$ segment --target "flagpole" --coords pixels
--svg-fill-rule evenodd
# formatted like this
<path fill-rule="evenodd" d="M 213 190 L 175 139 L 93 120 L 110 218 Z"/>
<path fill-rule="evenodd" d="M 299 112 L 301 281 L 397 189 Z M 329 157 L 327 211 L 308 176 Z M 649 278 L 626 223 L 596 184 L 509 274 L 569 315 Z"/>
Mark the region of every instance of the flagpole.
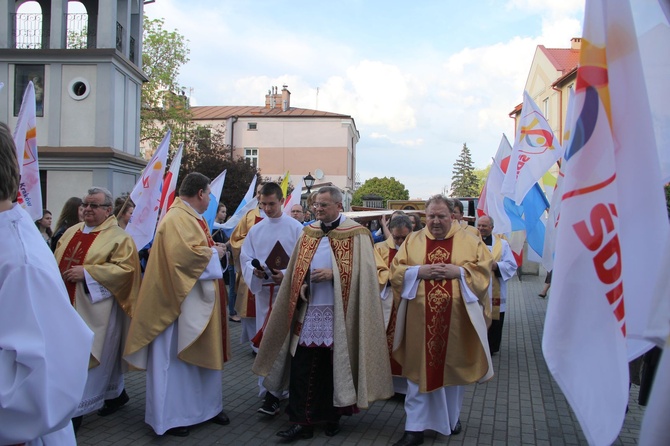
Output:
<path fill-rule="evenodd" d="M 116 216 L 117 220 L 119 216 L 124 214 L 125 208 L 126 210 L 127 205 L 130 200 L 130 194 L 128 194 L 121 208 L 117 214 L 115 214 L 115 218 Z"/>

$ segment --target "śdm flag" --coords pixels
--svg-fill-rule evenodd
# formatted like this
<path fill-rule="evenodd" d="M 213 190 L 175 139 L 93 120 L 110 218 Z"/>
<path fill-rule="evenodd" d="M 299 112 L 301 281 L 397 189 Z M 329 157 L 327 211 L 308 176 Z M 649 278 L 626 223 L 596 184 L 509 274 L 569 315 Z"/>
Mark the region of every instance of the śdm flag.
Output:
<path fill-rule="evenodd" d="M 183 143 L 180 143 L 177 152 L 173 158 L 167 173 L 164 178 L 160 201 L 160 210 L 158 224 L 162 220 L 174 200 L 182 156 L 183 150 Z"/>
<path fill-rule="evenodd" d="M 153 238 L 157 223 L 160 206 L 161 190 L 170 142 L 171 132 L 169 129 L 164 138 L 144 170 L 139 180 L 131 192 L 130 197 L 136 205 L 135 209 L 127 226 L 126 230 L 133 239 L 138 250 L 144 248 Z"/>
<path fill-rule="evenodd" d="M 534 183 L 524 198 L 521 205 L 517 205 L 509 198 L 502 195 L 501 189 L 505 172 L 509 170 L 512 149 L 505 135 L 503 135 L 494 159 L 478 204 L 478 215 L 490 215 L 494 221 L 494 234 L 509 234 L 515 231 L 525 231 L 528 244 L 540 257 L 543 251 L 544 235 L 544 225 L 543 214 L 548 205 L 545 195 L 537 183 Z M 522 251 L 524 237 L 517 236 L 510 237 L 510 245 L 514 253 L 518 266 L 522 264 Z"/>
<path fill-rule="evenodd" d="M 495 233 L 508 234 L 512 231 L 512 224 L 504 208 L 504 197 L 501 192 L 502 185 L 505 173 L 507 170 L 512 149 L 505 135 L 503 134 L 497 151 L 478 202 L 478 216 L 488 215 L 494 219 L 494 229 Z"/>
<path fill-rule="evenodd" d="M 501 192 L 506 196 L 512 198 L 516 204 L 521 204 L 525 196 L 533 186 L 556 162 L 562 155 L 563 150 L 547 121 L 528 94 L 524 90 L 524 99 L 515 141 L 510 160 L 510 167 L 506 173 Z"/>
<path fill-rule="evenodd" d="M 301 191 L 302 193 L 301 187 L 296 186 L 286 199 L 284 206 L 284 214 L 290 215 L 291 209 L 295 204 L 301 205 Z M 295 185 L 299 185 L 303 184 L 303 176 L 298 176 L 293 178 L 299 180 L 294 182 Z"/>
<path fill-rule="evenodd" d="M 213 180 L 210 185 L 210 202 L 207 209 L 204 213 L 203 216 L 206 221 L 211 233 L 215 229 L 213 228 L 224 184 L 227 170 L 225 170 Z"/>
<path fill-rule="evenodd" d="M 563 186 L 563 182 L 567 166 L 566 163 L 562 163 L 551 199 L 547 219 L 542 260 L 542 264 L 547 271 L 551 271 L 553 269 L 555 249 L 556 231 L 560 213 L 560 205 L 562 200 Z M 573 115 L 574 107 L 574 89 L 569 90 L 568 105 L 566 117 L 566 127 L 564 131 L 562 141 L 564 147 L 568 147 L 573 134 L 573 129 L 569 126 L 575 123 Z"/>
<path fill-rule="evenodd" d="M 559 220 L 557 228 L 551 299 L 548 304 L 543 341 L 543 351 L 548 367 L 571 405 L 590 444 L 609 445 L 615 441 L 622 426 L 629 397 L 628 362 L 652 346 L 640 340 L 651 315 L 654 285 L 661 272 L 664 244 L 668 234 L 668 224 L 653 125 L 630 3 L 625 0 L 587 0 L 579 65 L 575 90 L 573 136 L 564 156 L 566 166 Z M 658 48 L 668 49 L 670 41 L 658 42 Z M 639 8 L 645 2 L 633 2 Z"/>
<path fill-rule="evenodd" d="M 34 221 L 41 219 L 43 210 L 40 181 L 36 129 L 36 107 L 34 86 L 31 80 L 24 93 L 17 122 L 13 136 L 17 152 L 17 159 L 20 171 L 20 181 L 17 201 L 28 213 Z"/>
<path fill-rule="evenodd" d="M 256 185 L 257 177 L 255 174 L 245 195 L 234 213 L 223 225 L 223 230 L 227 237 L 231 235 L 236 226 L 244 215 L 250 210 L 258 206 L 258 200 L 254 197 L 256 193 Z"/>

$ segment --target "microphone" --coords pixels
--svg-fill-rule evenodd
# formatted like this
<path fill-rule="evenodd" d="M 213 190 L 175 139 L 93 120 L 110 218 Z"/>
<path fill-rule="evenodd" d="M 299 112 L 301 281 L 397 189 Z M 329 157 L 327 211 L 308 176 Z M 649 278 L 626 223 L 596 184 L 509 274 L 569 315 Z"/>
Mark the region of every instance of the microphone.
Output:
<path fill-rule="evenodd" d="M 263 271 L 264 275 L 264 279 L 266 279 L 266 281 L 269 277 L 262 267 L 259 260 L 257 259 L 253 259 L 251 263 L 254 268 L 258 270 Z"/>

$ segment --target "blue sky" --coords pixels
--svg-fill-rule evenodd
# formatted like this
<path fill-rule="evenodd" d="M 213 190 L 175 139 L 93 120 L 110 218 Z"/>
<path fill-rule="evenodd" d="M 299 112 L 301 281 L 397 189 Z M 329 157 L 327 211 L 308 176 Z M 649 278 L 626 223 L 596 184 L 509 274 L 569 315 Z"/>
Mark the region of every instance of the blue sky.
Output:
<path fill-rule="evenodd" d="M 513 124 L 507 113 L 522 101 L 523 89 L 536 46 L 568 47 L 570 38 L 581 35 L 584 0 L 543 1 L 521 0 L 498 1 L 476 0 L 468 2 L 418 0 L 414 2 L 367 0 L 343 0 L 332 2 L 309 0 L 200 1 L 159 0 L 144 7 L 148 17 L 165 19 L 167 29 L 176 29 L 189 40 L 190 62 L 182 68 L 178 81 L 190 92 L 193 105 L 262 105 L 269 87 L 287 84 L 292 94 L 291 105 L 353 115 L 360 134 L 356 168 L 361 182 L 373 177 L 394 177 L 405 185 L 412 198 L 426 198 L 450 185 L 453 165 L 465 141 L 470 149 L 477 169 L 488 166 L 503 133 L 512 138 Z M 312 170 L 323 168 L 315 163 Z"/>

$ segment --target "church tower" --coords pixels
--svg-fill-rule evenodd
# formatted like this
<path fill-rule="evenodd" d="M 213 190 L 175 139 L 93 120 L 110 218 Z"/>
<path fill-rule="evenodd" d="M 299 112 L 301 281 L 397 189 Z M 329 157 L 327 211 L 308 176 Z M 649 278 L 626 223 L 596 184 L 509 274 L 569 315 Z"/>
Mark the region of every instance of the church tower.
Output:
<path fill-rule="evenodd" d="M 143 0 L 36 0 L 0 0 L 0 80 L 5 86 L 0 92 L 0 121 L 6 122 L 11 129 L 15 127 L 23 93 L 29 81 L 34 82 L 37 105 L 37 136 L 43 203 L 57 217 L 64 202 L 71 196 L 83 197 L 92 185 L 107 187 L 115 197 L 131 191 L 146 162 L 139 156 L 141 87 L 147 79 L 142 70 L 142 36 Z"/>

